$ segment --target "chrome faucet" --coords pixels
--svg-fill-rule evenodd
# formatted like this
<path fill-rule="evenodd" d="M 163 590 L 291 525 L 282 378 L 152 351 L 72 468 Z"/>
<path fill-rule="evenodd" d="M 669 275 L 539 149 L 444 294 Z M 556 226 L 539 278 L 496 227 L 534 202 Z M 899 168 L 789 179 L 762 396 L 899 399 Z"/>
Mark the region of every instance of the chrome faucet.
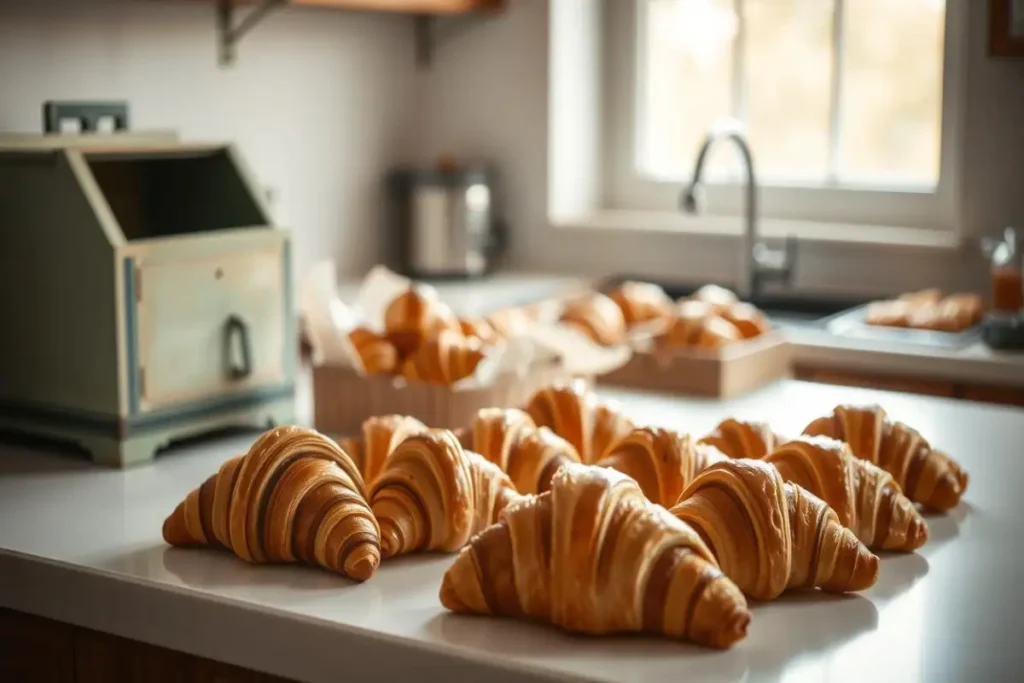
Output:
<path fill-rule="evenodd" d="M 710 150 L 718 140 L 727 139 L 735 143 L 741 154 L 746 172 L 746 197 L 745 204 L 746 226 L 742 243 L 745 272 L 737 287 L 739 296 L 747 300 L 758 300 L 765 282 L 773 280 L 790 285 L 796 259 L 796 239 L 786 236 L 783 249 L 771 249 L 758 237 L 757 185 L 752 154 L 741 123 L 732 119 L 727 119 L 716 124 L 703 141 L 694 169 L 692 181 L 680 197 L 681 209 L 690 214 L 698 214 L 703 210 L 704 198 L 704 188 L 701 177 Z"/>

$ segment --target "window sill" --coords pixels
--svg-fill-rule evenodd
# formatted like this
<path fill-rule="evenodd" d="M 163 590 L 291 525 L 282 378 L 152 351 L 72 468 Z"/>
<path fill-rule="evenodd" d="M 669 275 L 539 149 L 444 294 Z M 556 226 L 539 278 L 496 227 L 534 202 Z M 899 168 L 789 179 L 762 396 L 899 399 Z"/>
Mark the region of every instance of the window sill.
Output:
<path fill-rule="evenodd" d="M 759 222 L 759 235 L 768 238 L 782 238 L 788 235 L 802 242 L 819 242 L 850 245 L 898 247 L 947 251 L 957 251 L 962 245 L 962 240 L 955 231 L 938 229 L 816 222 L 762 218 Z M 691 235 L 714 237 L 741 237 L 744 232 L 744 218 L 734 216 L 691 216 L 665 211 L 638 211 L 607 210 L 576 218 L 551 220 L 555 228 L 577 231 L 627 232 L 638 236 L 648 233 Z"/>

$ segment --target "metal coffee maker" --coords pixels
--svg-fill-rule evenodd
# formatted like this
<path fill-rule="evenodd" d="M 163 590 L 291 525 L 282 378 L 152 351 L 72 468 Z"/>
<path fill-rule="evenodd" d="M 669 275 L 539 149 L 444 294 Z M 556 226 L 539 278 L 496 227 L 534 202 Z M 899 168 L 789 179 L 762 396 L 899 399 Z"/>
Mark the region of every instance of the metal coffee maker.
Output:
<path fill-rule="evenodd" d="M 392 256 L 401 274 L 420 280 L 481 277 L 493 271 L 505 250 L 507 235 L 506 224 L 496 215 L 495 200 L 496 170 L 486 165 L 461 165 L 445 159 L 435 167 L 397 169 L 388 176 L 389 209 L 392 234 L 396 237 Z"/>

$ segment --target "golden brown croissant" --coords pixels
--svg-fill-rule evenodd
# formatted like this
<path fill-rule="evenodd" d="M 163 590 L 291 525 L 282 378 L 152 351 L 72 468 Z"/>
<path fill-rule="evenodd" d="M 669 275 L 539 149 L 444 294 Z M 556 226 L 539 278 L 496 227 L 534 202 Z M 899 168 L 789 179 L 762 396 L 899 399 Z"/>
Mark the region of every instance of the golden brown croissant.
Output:
<path fill-rule="evenodd" d="M 877 581 L 878 559 L 847 529 L 842 526 L 835 512 L 822 501 L 797 485 L 785 482 L 775 467 L 760 460 L 726 459 L 707 468 L 687 488 L 671 512 L 694 528 L 715 555 L 722 569 L 744 593 L 756 599 L 773 599 L 789 588 L 819 587 L 830 592 L 860 591 L 871 586 Z"/>
<path fill-rule="evenodd" d="M 714 348 L 724 346 L 742 340 L 743 336 L 737 327 L 717 314 L 711 304 L 695 300 L 681 302 L 676 308 L 664 339 L 667 346 L 680 347 L 697 347 Z"/>
<path fill-rule="evenodd" d="M 386 558 L 401 554 L 422 551 L 439 551 L 452 552 L 462 547 L 472 535 L 496 521 L 501 510 L 519 496 L 508 477 L 496 466 L 475 453 L 464 451 L 455 435 L 450 430 L 433 429 L 405 439 L 390 455 L 380 476 L 371 488 L 369 497 L 373 513 L 380 524 L 382 556 Z"/>
<path fill-rule="evenodd" d="M 744 421 L 729 418 L 719 423 L 713 431 L 701 438 L 700 442 L 713 446 L 730 458 L 748 458 L 757 459 L 762 458 L 774 449 L 777 442 L 777 438 L 768 425 L 760 422 Z"/>
<path fill-rule="evenodd" d="M 598 401 L 596 395 L 589 391 L 584 383 L 576 381 L 566 384 L 554 385 L 540 389 L 531 397 L 525 409 L 537 426 L 547 426 L 574 447 L 584 463 L 589 464 L 597 461 L 605 454 L 611 445 L 634 429 L 632 422 L 609 404 Z"/>
<path fill-rule="evenodd" d="M 463 335 L 470 337 L 475 337 L 485 344 L 492 344 L 500 341 L 501 336 L 491 324 L 484 318 L 462 318 L 458 320 Z"/>
<path fill-rule="evenodd" d="M 459 322 L 448 306 L 439 300 L 433 290 L 421 286 L 413 285 L 390 302 L 385 310 L 385 330 L 388 338 L 402 356 L 406 356 L 418 348 L 429 338 L 442 330 L 449 330 L 461 333 Z"/>
<path fill-rule="evenodd" d="M 831 415 L 813 421 L 804 430 L 804 434 L 827 436 L 847 442 L 856 457 L 873 463 L 890 473 L 903 492 L 911 500 L 939 510 L 947 510 L 957 505 L 968 484 L 968 476 L 956 462 L 946 454 L 934 449 L 917 431 L 900 422 L 889 420 L 881 407 L 876 405 L 841 405 L 836 407 Z"/>
<path fill-rule="evenodd" d="M 450 385 L 473 374 L 484 355 L 480 342 L 474 338 L 468 338 L 448 329 L 441 332 L 428 339 L 407 358 L 402 367 L 402 375 L 409 380 L 441 385 Z"/>
<path fill-rule="evenodd" d="M 703 286 L 691 295 L 689 300 L 701 302 L 708 304 L 713 308 L 715 312 L 720 312 L 738 303 L 739 299 L 734 292 L 718 285 L 710 284 Z"/>
<path fill-rule="evenodd" d="M 727 457 L 711 446 L 695 444 L 689 435 L 681 434 L 666 429 L 649 427 L 636 429 L 615 443 L 604 458 L 597 462 L 597 466 L 610 467 L 628 475 L 637 481 L 644 494 L 651 502 L 668 507 L 676 502 L 687 485 L 702 471 L 712 464 Z"/>
<path fill-rule="evenodd" d="M 361 435 L 340 440 L 339 444 L 358 466 L 364 482 L 367 486 L 372 485 L 379 475 L 388 456 L 400 443 L 410 436 L 427 431 L 427 426 L 417 419 L 410 416 L 391 414 L 368 418 L 361 426 Z"/>
<path fill-rule="evenodd" d="M 911 551 L 921 547 L 928 538 L 927 525 L 910 500 L 904 496 L 890 474 L 873 464 L 854 457 L 846 443 L 822 436 L 815 437 L 804 436 L 786 443 L 764 458 L 775 465 L 785 480 L 797 484 L 820 498 L 836 511 L 840 523 L 852 530 L 861 541 L 870 548 L 888 550 Z"/>
<path fill-rule="evenodd" d="M 597 344 L 611 346 L 624 343 L 626 335 L 626 323 L 622 312 L 613 300 L 600 292 L 593 292 L 587 296 L 572 301 L 567 304 L 560 318 L 561 322 L 572 326 Z"/>
<path fill-rule="evenodd" d="M 735 585 L 723 575 L 709 551 L 694 531 L 659 507 L 646 501 L 635 481 L 613 470 L 570 463 L 556 473 L 550 491 L 539 496 L 526 496 L 506 509 L 500 522 L 473 538 L 444 576 L 440 592 L 441 604 L 454 612 L 498 615 L 542 620 L 569 631 L 595 635 L 628 632 L 651 632 L 724 649 L 744 637 L 750 617 L 745 599 Z"/>
<path fill-rule="evenodd" d="M 467 439 L 463 443 L 508 474 L 514 486 L 521 494 L 531 494 L 546 491 L 555 472 L 564 464 L 570 462 L 580 462 L 580 457 L 573 446 L 546 427 L 538 428 L 528 414 L 518 409 L 485 408 L 478 411 Z"/>
<path fill-rule="evenodd" d="M 394 371 L 398 362 L 397 350 L 386 337 L 381 336 L 365 328 L 360 327 L 350 331 L 349 340 L 357 353 L 364 372 L 368 375 L 390 373 Z"/>
<path fill-rule="evenodd" d="M 751 304 L 747 303 L 737 303 L 723 310 L 721 316 L 736 327 L 744 339 L 754 338 L 770 330 L 770 324 L 763 312 Z"/>
<path fill-rule="evenodd" d="M 318 565 L 360 581 L 370 578 L 380 561 L 380 531 L 366 501 L 363 483 L 354 464 L 333 441 L 313 430 L 283 426 L 264 433 L 244 456 L 232 458 L 181 502 L 163 524 L 163 537 L 169 544 L 179 546 L 220 546 L 251 563 L 279 563 L 300 562 Z"/>
<path fill-rule="evenodd" d="M 625 281 L 608 295 L 616 304 L 622 313 L 627 328 L 638 324 L 667 318 L 671 315 L 673 303 L 671 299 L 660 286 L 647 282 Z"/>

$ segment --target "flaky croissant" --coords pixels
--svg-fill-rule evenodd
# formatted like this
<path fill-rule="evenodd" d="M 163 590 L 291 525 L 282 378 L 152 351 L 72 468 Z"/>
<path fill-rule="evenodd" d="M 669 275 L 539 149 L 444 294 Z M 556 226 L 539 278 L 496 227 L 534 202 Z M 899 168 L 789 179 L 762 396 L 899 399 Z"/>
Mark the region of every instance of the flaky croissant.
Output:
<path fill-rule="evenodd" d="M 361 581 L 371 577 L 380 561 L 380 531 L 366 501 L 363 483 L 353 462 L 333 441 L 313 430 L 285 426 L 264 433 L 245 455 L 232 458 L 181 502 L 163 524 L 164 541 L 174 546 L 213 546 L 226 548 L 251 563 L 281 563 L 300 562 L 317 565 Z"/>
<path fill-rule="evenodd" d="M 369 498 L 373 512 L 380 526 L 382 556 L 386 558 L 401 554 L 423 551 L 453 552 L 462 547 L 472 535 L 496 521 L 500 511 L 519 496 L 508 477 L 496 466 L 475 453 L 464 451 L 455 435 L 449 430 L 432 429 L 405 439 L 388 457 L 385 468 L 370 490 Z"/>
<path fill-rule="evenodd" d="M 560 321 L 575 328 L 594 342 L 601 345 L 610 346 L 624 343 L 626 335 L 626 323 L 622 312 L 613 300 L 600 292 L 593 292 L 587 296 L 571 301 L 567 304 L 561 316 Z"/>
<path fill-rule="evenodd" d="M 480 342 L 476 339 L 451 330 L 443 330 L 425 341 L 406 359 L 402 367 L 402 375 L 409 380 L 441 385 L 450 385 L 473 374 L 484 355 Z"/>
<path fill-rule="evenodd" d="M 784 444 L 765 457 L 765 461 L 774 464 L 785 480 L 797 484 L 820 498 L 836 511 L 840 523 L 852 530 L 861 541 L 870 548 L 889 550 L 912 551 L 922 546 L 928 538 L 927 525 L 910 500 L 904 495 L 889 473 L 869 462 L 855 458 L 846 443 L 822 436 L 816 437 L 803 436 Z"/>
<path fill-rule="evenodd" d="M 359 468 L 364 483 L 368 486 L 372 485 L 379 475 L 388 456 L 400 443 L 410 436 L 427 431 L 427 426 L 417 419 L 410 416 L 390 414 L 371 417 L 363 422 L 360 436 L 342 439 L 338 442 L 342 449 L 349 455 Z"/>
<path fill-rule="evenodd" d="M 501 340 L 501 336 L 490 322 L 485 318 L 480 317 L 476 318 L 459 318 L 460 329 L 464 336 L 478 338 L 483 344 L 494 344 Z"/>
<path fill-rule="evenodd" d="M 633 423 L 610 404 L 600 402 L 594 394 L 588 390 L 585 384 L 578 382 L 555 385 L 539 389 L 524 407 L 537 426 L 546 426 L 572 445 L 586 464 L 594 463 L 603 456 L 611 445 L 634 429 Z"/>
<path fill-rule="evenodd" d="M 523 494 L 540 493 L 547 490 L 554 474 L 562 465 L 571 462 L 580 462 L 580 456 L 572 445 L 545 427 L 538 428 L 528 414 L 518 409 L 485 408 L 478 411 L 471 427 L 462 443 L 507 473 L 516 489 Z"/>
<path fill-rule="evenodd" d="M 728 418 L 719 423 L 713 431 L 701 438 L 700 442 L 713 446 L 730 458 L 747 458 L 758 459 L 763 457 L 775 449 L 778 439 L 769 426 L 761 422 L 745 421 Z"/>
<path fill-rule="evenodd" d="M 669 347 L 693 347 L 718 348 L 742 340 L 743 336 L 737 327 L 719 315 L 711 304 L 702 301 L 691 300 L 681 302 L 676 307 L 662 342 Z"/>
<path fill-rule="evenodd" d="M 702 471 L 712 464 L 726 457 L 712 446 L 694 443 L 690 436 L 665 429 L 648 427 L 635 429 L 613 445 L 606 456 L 597 462 L 598 466 L 614 468 L 636 480 L 644 494 L 651 502 L 668 507 L 676 502 L 687 485 Z"/>
<path fill-rule="evenodd" d="M 434 289 L 418 285 L 413 285 L 392 300 L 385 309 L 384 320 L 386 336 L 403 357 L 416 350 L 430 337 L 443 330 L 457 331 L 461 336 L 461 330 L 458 320 L 447 305 L 440 301 Z"/>
<path fill-rule="evenodd" d="M 673 303 L 671 299 L 660 286 L 649 282 L 625 281 L 607 295 L 614 301 L 621 311 L 627 328 L 635 325 L 652 321 L 666 319 L 671 315 Z"/>
<path fill-rule="evenodd" d="M 473 538 L 444 576 L 440 592 L 441 604 L 454 612 L 498 615 L 543 620 L 569 631 L 594 635 L 627 632 L 652 632 L 723 649 L 744 637 L 750 617 L 744 597 L 733 583 L 721 573 L 708 549 L 693 530 L 667 513 L 664 508 L 648 503 L 634 480 L 610 469 L 573 464 L 561 468 L 553 479 L 550 491 L 539 496 L 527 496 L 505 509 L 500 522 Z"/>
<path fill-rule="evenodd" d="M 834 511 L 822 501 L 797 485 L 785 482 L 775 466 L 759 460 L 727 459 L 710 466 L 689 485 L 671 512 L 694 528 L 711 550 L 723 571 L 750 597 L 765 600 L 775 598 L 788 588 L 819 587 L 828 592 L 860 591 L 871 586 L 877 581 L 878 561 L 849 529 L 843 527 Z"/>
<path fill-rule="evenodd" d="M 813 421 L 804 430 L 804 434 L 827 436 L 847 442 L 856 457 L 874 463 L 891 474 L 896 482 L 909 499 L 939 510 L 947 510 L 957 505 L 968 484 L 968 476 L 958 463 L 944 453 L 935 449 L 916 431 L 903 423 L 889 420 L 881 407 L 876 405 L 840 405 L 835 408 L 831 415 Z"/>
<path fill-rule="evenodd" d="M 362 368 L 367 375 L 390 373 L 396 369 L 398 362 L 397 350 L 388 339 L 365 328 L 360 327 L 353 330 L 349 333 L 349 340 L 358 355 Z"/>

